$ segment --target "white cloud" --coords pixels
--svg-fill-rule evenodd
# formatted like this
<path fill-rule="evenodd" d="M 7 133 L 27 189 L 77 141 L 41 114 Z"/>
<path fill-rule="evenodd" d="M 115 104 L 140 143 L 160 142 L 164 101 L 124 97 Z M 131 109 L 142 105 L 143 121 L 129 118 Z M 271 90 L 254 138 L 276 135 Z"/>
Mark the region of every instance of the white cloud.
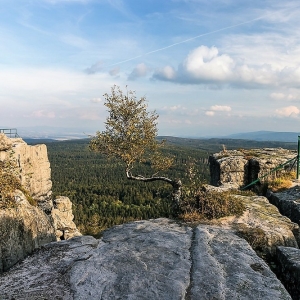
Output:
<path fill-rule="evenodd" d="M 98 103 L 102 102 L 102 99 L 100 98 L 92 98 L 90 101 L 93 103 Z"/>
<path fill-rule="evenodd" d="M 166 66 L 161 69 L 156 70 L 154 74 L 154 78 L 165 80 L 174 80 L 176 76 L 176 71 L 170 66 Z"/>
<path fill-rule="evenodd" d="M 35 111 L 31 113 L 28 117 L 35 118 L 51 118 L 49 119 L 55 118 L 55 113 L 53 111 L 49 111 L 39 110 L 37 111 Z"/>
<path fill-rule="evenodd" d="M 116 67 L 112 69 L 109 71 L 109 74 L 112 76 L 117 76 L 120 72 L 120 68 L 118 67 Z"/>
<path fill-rule="evenodd" d="M 287 106 L 289 107 L 285 107 L 278 109 L 277 108 L 275 112 L 278 116 L 285 117 L 297 117 L 299 115 L 300 111 L 296 106 Z"/>
<path fill-rule="evenodd" d="M 189 54 L 185 60 L 182 65 L 183 71 L 190 76 L 195 79 L 204 80 L 208 80 L 221 81 L 228 80 L 228 78 L 232 77 L 232 72 L 234 67 L 234 63 L 232 59 L 227 55 L 219 55 L 218 50 L 216 47 L 209 48 L 205 46 L 200 46 L 194 50 Z"/>
<path fill-rule="evenodd" d="M 148 68 L 147 67 L 144 63 L 141 63 L 137 65 L 133 70 L 128 77 L 129 80 L 134 80 L 140 77 L 142 77 L 146 76 L 148 72 Z"/>
<path fill-rule="evenodd" d="M 215 112 L 213 111 L 207 111 L 206 110 L 205 115 L 210 116 L 214 116 L 215 114 Z"/>
<path fill-rule="evenodd" d="M 286 98 L 286 95 L 283 93 L 273 93 L 269 96 L 273 99 L 278 100 L 282 100 Z"/>
<path fill-rule="evenodd" d="M 85 72 L 88 74 L 94 74 L 99 72 L 103 69 L 102 68 L 103 63 L 100 61 L 99 61 L 95 63 L 89 67 L 85 69 Z"/>
<path fill-rule="evenodd" d="M 226 106 L 214 105 L 215 106 L 211 106 L 210 109 L 210 110 L 215 111 L 224 111 L 228 112 L 231 111 L 231 107 L 230 106 Z"/>
<path fill-rule="evenodd" d="M 299 52 L 298 56 L 292 55 L 294 60 L 292 63 L 292 58 L 283 59 L 280 52 L 275 55 L 270 47 L 262 48 L 258 48 L 257 51 L 261 51 L 265 54 L 256 59 L 256 49 L 251 49 L 251 53 L 245 53 L 247 61 L 244 59 L 242 49 L 239 55 L 233 51 L 235 57 L 225 54 L 220 54 L 218 49 L 215 46 L 210 48 L 202 45 L 190 52 L 186 58 L 178 66 L 177 70 L 169 66 L 158 69 L 153 75 L 154 78 L 161 80 L 183 83 L 223 85 L 232 85 L 236 87 L 275 87 L 279 86 L 286 87 L 291 87 L 300 88 L 300 67 L 297 66 L 297 61 L 300 65 Z M 269 59 L 265 57 L 269 55 Z"/>
<path fill-rule="evenodd" d="M 286 100 L 290 101 L 297 100 L 298 98 L 298 96 L 294 94 L 288 93 L 289 94 L 279 93 L 271 93 L 270 95 L 271 99 L 278 100 Z"/>

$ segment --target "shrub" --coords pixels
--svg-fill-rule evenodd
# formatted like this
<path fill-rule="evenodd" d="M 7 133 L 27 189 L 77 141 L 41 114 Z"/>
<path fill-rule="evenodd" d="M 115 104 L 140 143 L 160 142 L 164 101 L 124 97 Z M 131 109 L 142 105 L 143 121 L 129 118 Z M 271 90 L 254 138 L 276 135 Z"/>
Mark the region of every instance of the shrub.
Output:
<path fill-rule="evenodd" d="M 197 195 L 193 199 L 189 198 L 184 200 L 182 208 L 183 213 L 180 216 L 180 218 L 187 222 L 216 219 L 223 217 L 234 215 L 239 216 L 243 214 L 245 207 L 241 199 L 235 196 L 235 194 L 229 191 L 220 192 L 214 191 L 199 191 Z"/>
<path fill-rule="evenodd" d="M 15 189 L 22 189 L 21 183 L 19 179 L 14 173 L 13 163 L 10 161 L 0 161 L 0 208 L 5 208 L 9 207 L 14 206 L 14 197 L 13 197 Z"/>

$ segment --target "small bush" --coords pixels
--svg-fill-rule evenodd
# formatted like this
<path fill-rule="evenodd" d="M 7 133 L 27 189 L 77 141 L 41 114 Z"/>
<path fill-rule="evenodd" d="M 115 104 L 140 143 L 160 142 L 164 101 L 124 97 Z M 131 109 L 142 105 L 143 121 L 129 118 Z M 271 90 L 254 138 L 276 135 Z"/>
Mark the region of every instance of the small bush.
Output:
<path fill-rule="evenodd" d="M 272 178 L 274 179 L 269 179 L 263 182 L 264 190 L 270 190 L 274 192 L 279 192 L 287 189 L 291 187 L 292 185 L 292 180 L 296 178 L 296 175 L 294 171 L 293 171 L 282 174 L 280 177 Z"/>
<path fill-rule="evenodd" d="M 239 216 L 243 214 L 245 207 L 241 199 L 237 197 L 232 193 L 228 191 L 221 192 L 211 191 L 200 191 L 194 199 L 190 199 L 183 201 L 182 210 L 183 212 L 180 216 L 181 219 L 188 222 L 204 220 L 210 220 L 233 215 Z"/>
<path fill-rule="evenodd" d="M 260 228 L 252 228 L 248 227 L 244 224 L 240 224 L 240 225 L 237 229 L 237 235 L 245 239 L 261 258 L 263 255 L 264 251 L 263 251 L 267 244 L 266 235 L 264 231 Z"/>
<path fill-rule="evenodd" d="M 14 170 L 11 164 L 11 162 L 3 161 L 5 162 L 0 161 L 0 208 L 5 208 L 14 206 L 14 197 L 13 197 L 15 189 L 22 189 L 21 183 L 19 179 L 20 178 L 17 178 L 13 171 Z"/>

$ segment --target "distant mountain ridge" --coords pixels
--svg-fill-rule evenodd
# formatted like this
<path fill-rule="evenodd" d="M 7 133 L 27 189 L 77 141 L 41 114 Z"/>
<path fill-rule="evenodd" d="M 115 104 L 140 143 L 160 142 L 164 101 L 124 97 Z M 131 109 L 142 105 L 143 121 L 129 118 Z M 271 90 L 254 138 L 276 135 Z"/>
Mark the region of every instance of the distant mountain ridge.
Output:
<path fill-rule="evenodd" d="M 241 133 L 233 134 L 223 137 L 224 138 L 237 139 L 241 139 L 259 141 L 273 141 L 288 142 L 292 142 L 296 143 L 298 140 L 298 136 L 300 136 L 300 132 L 283 132 L 263 131 L 255 131 L 257 132 L 253 132 Z"/>

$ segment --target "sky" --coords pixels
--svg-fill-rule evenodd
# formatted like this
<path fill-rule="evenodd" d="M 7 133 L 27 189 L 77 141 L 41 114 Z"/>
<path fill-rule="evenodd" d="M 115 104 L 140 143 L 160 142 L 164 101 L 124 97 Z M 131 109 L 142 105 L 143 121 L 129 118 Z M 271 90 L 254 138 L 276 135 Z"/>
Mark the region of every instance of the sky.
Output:
<path fill-rule="evenodd" d="M 36 132 L 47 127 L 55 127 L 58 131 L 69 130 L 91 134 L 104 130 L 104 123 L 107 116 L 103 94 L 109 93 L 113 84 L 136 92 L 137 97 L 146 97 L 149 111 L 155 110 L 159 115 L 158 123 L 159 135 L 194 137 L 217 136 L 263 130 L 300 132 L 300 1 L 293 0 L 128 0 L 0 0 L 0 128 L 35 128 Z"/>

